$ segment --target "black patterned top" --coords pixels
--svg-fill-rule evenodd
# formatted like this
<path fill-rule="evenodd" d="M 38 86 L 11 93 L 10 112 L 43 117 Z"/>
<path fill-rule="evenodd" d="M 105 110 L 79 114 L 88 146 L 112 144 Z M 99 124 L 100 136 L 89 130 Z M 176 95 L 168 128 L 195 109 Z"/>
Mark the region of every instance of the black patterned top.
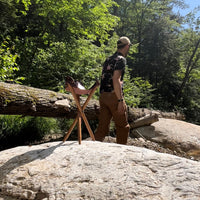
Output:
<path fill-rule="evenodd" d="M 115 52 L 113 55 L 107 58 L 103 65 L 101 81 L 100 89 L 100 93 L 105 92 L 112 92 L 114 90 L 112 78 L 113 74 L 115 70 L 121 70 L 122 73 L 121 78 L 121 82 L 123 83 L 123 79 L 125 71 L 126 62 L 126 58 L 119 52 Z M 123 89 L 123 84 L 122 85 L 122 91 Z"/>

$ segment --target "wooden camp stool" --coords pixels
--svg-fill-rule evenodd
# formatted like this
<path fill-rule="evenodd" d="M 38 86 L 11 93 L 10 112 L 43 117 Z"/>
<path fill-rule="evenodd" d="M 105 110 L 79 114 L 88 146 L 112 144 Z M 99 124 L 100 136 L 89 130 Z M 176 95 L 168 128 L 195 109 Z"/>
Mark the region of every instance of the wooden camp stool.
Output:
<path fill-rule="evenodd" d="M 95 141 L 95 138 L 84 112 L 84 110 L 89 102 L 89 101 L 97 88 L 100 85 L 98 79 L 95 83 L 89 90 L 85 89 L 79 82 L 75 81 L 69 76 L 68 75 L 65 79 L 65 90 L 71 92 L 74 98 L 78 111 L 77 115 L 74 121 L 64 138 L 63 141 L 64 142 L 67 140 L 75 126 L 78 122 L 78 138 L 79 144 L 81 144 L 82 136 L 81 124 L 83 119 L 84 122 L 92 140 Z M 83 95 L 88 95 L 88 97 L 82 107 L 80 104 L 80 96 Z"/>

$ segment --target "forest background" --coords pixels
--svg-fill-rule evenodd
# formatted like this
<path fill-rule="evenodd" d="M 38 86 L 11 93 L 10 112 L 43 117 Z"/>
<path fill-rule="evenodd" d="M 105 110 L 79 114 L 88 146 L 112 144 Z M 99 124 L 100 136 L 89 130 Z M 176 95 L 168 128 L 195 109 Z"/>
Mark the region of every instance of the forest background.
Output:
<path fill-rule="evenodd" d="M 183 0 L 58 0 L 0 0 L 0 82 L 13 81 L 20 84 L 61 92 L 65 92 L 64 87 L 64 77 L 69 75 L 83 83 L 88 88 L 96 79 L 100 79 L 101 73 L 101 67 L 106 57 L 116 52 L 116 41 L 121 36 L 128 36 L 133 44 L 127 58 L 127 67 L 125 81 L 125 98 L 128 106 L 162 110 L 163 111 L 178 111 L 184 113 L 188 122 L 200 125 L 200 18 L 197 14 L 200 10 L 199 6 L 185 16 L 181 16 L 174 8 L 183 9 L 187 7 Z M 19 145 L 39 139 L 47 133 L 64 133 L 69 127 L 70 120 L 33 117 L 9 116 L 0 116 L 0 150 L 4 143 Z M 95 98 L 99 95 L 97 91 Z M 16 138 L 20 138 L 18 142 Z"/>

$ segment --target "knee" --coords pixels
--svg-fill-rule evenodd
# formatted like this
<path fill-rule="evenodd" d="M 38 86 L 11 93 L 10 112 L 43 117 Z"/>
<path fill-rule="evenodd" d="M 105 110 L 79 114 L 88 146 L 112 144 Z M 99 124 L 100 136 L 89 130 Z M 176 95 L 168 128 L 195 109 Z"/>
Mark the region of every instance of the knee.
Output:
<path fill-rule="evenodd" d="M 123 125 L 120 126 L 116 125 L 116 129 L 123 132 L 129 133 L 130 129 L 130 125 L 128 124 L 125 125 L 121 126 Z"/>

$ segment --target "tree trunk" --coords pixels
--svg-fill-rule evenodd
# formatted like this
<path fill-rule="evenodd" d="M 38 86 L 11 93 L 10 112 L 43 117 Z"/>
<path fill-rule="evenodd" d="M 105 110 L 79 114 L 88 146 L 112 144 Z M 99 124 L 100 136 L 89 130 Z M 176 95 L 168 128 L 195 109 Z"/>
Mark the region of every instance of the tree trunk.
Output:
<path fill-rule="evenodd" d="M 42 89 L 38 89 L 31 87 L 15 84 L 11 84 L 0 82 L 0 114 L 17 115 L 31 116 L 54 117 L 60 117 L 73 118 L 76 112 L 76 108 L 73 101 L 72 96 L 67 94 L 58 93 L 51 91 Z M 65 100 L 65 104 L 64 101 L 60 106 L 59 101 L 61 100 Z M 58 102 L 58 105 L 55 103 Z"/>
<path fill-rule="evenodd" d="M 60 118 L 65 118 L 72 119 L 76 117 L 77 113 L 77 108 L 74 100 L 71 94 L 65 94 L 47 90 L 35 88 L 17 84 L 12 84 L 0 82 L 0 114 L 14 115 L 31 116 L 51 117 Z M 142 124 L 142 118 L 140 121 L 140 126 L 150 124 L 156 121 L 155 118 L 155 113 L 159 117 L 163 117 L 164 113 L 157 111 L 151 111 L 147 109 L 142 109 L 128 108 L 128 118 L 131 125 L 134 122 L 138 119 L 150 114 L 151 118 L 148 118 L 148 123 L 144 117 Z M 94 120 L 98 119 L 99 107 L 99 103 L 97 100 L 91 99 L 88 104 L 84 112 L 88 120 Z M 168 113 L 167 118 L 181 118 L 181 115 L 173 115 Z M 81 97 L 81 104 L 83 105 L 87 97 Z"/>
<path fill-rule="evenodd" d="M 159 121 L 158 116 L 157 114 L 153 114 L 151 115 L 147 115 L 134 121 L 135 122 L 130 123 L 130 126 L 132 129 L 137 128 L 143 126 L 148 126 L 155 122 Z"/>
<path fill-rule="evenodd" d="M 192 63 L 192 61 L 199 47 L 200 43 L 200 39 L 199 39 L 196 44 L 191 56 L 190 57 L 190 58 L 186 67 L 186 70 L 185 75 L 183 79 L 182 83 L 176 97 L 176 98 L 178 101 L 180 97 L 182 92 L 185 87 L 187 82 L 188 82 L 189 76 L 194 66 Z M 195 62 L 197 62 L 199 57 L 197 55 L 197 58 Z"/>

